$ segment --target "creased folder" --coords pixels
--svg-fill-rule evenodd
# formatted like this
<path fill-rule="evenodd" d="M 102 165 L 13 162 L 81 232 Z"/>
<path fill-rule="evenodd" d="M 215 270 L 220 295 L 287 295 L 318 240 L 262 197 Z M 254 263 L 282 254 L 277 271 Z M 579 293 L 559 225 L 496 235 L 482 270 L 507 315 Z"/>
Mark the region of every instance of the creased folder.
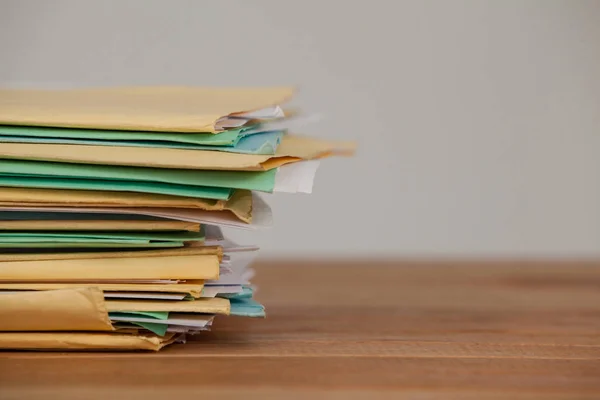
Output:
<path fill-rule="evenodd" d="M 185 301 L 141 300 L 105 300 L 103 293 L 99 288 L 92 287 L 0 294 L 0 331 L 110 331 L 114 330 L 109 314 L 114 312 L 146 314 L 151 316 L 157 313 L 182 312 L 186 313 L 219 314 L 228 315 L 230 311 L 230 300 L 221 298 L 204 298 Z"/>
<path fill-rule="evenodd" d="M 0 331 L 112 331 L 113 327 L 109 319 L 102 291 L 97 288 L 76 288 L 76 289 L 35 292 L 27 292 L 15 294 L 0 294 Z"/>
<path fill-rule="evenodd" d="M 197 208 L 169 208 L 147 207 L 116 207 L 81 206 L 81 211 L 87 213 L 92 212 L 101 214 L 108 213 L 136 214 L 146 216 L 153 216 L 200 223 L 219 225 L 225 227 L 234 227 L 239 229 L 252 230 L 271 227 L 273 224 L 272 212 L 269 206 L 260 196 L 253 194 L 252 199 L 252 217 L 251 221 L 244 221 L 235 216 L 232 212 L 227 211 L 205 210 Z M 73 208 L 65 205 L 61 206 L 56 206 L 44 204 L 27 204 L 19 206 L 15 204 L 9 205 L 0 204 L 0 210 L 7 211 L 32 211 L 57 212 L 73 212 Z"/>
<path fill-rule="evenodd" d="M 4 212 L 11 207 L 77 207 L 66 211 L 75 212 L 78 208 L 89 207 L 114 207 L 137 208 L 160 208 L 166 210 L 170 208 L 198 209 L 209 211 L 230 213 L 240 220 L 248 223 L 252 221 L 253 194 L 249 191 L 241 190 L 235 191 L 229 200 L 225 201 L 212 200 L 153 194 L 124 192 L 63 190 L 35 189 L 11 188 L 0 187 L 0 206 L 4 206 Z M 104 212 L 110 212 L 109 208 Z"/>
<path fill-rule="evenodd" d="M 285 135 L 282 140 L 274 155 L 239 154 L 223 152 L 199 150 L 186 150 L 163 148 L 146 148 L 138 147 L 41 144 L 19 143 L 3 143 L 0 147 L 0 158 L 48 161 L 71 163 L 113 165 L 161 168 L 215 170 L 250 171 L 267 171 L 281 166 L 285 164 L 306 160 L 319 159 L 336 155 L 345 156 L 353 156 L 357 145 L 353 142 L 331 141 L 296 135 Z"/>
<path fill-rule="evenodd" d="M 259 88 L 212 88 L 156 86 L 157 87 L 126 87 L 60 90 L 28 90 L 10 89 L 0 90 L 0 124 L 123 130 L 177 132 L 220 132 L 225 127 L 236 127 L 235 121 L 228 117 L 243 117 L 259 119 L 276 115 L 269 111 L 261 112 L 262 110 L 285 103 L 293 94 L 293 88 L 285 87 Z"/>

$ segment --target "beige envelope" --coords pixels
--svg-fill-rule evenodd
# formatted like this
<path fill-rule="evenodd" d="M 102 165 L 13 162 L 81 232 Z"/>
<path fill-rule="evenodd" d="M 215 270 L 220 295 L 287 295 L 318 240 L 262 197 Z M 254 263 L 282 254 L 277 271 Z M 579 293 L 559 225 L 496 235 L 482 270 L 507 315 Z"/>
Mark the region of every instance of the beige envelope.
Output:
<path fill-rule="evenodd" d="M 193 279 L 219 279 L 219 257 L 215 255 L 176 255 L 178 256 L 130 257 L 117 258 L 113 257 L 86 259 L 55 259 L 20 261 L 8 261 L 0 262 L 0 281 L 9 282 L 24 282 L 63 281 L 130 280 Z"/>
<path fill-rule="evenodd" d="M 66 289 L 93 287 L 98 288 L 105 292 L 146 292 L 177 293 L 188 294 L 195 298 L 200 298 L 204 284 L 204 280 L 187 280 L 183 283 L 169 284 L 133 283 L 103 283 L 99 282 L 93 283 L 79 283 L 59 282 L 39 283 L 35 282 L 15 283 L 10 283 L 0 282 L 0 290 L 14 291 L 19 290 L 32 290 L 36 291 Z"/>
<path fill-rule="evenodd" d="M 51 207 L 139 207 L 162 208 L 188 208 L 219 212 L 230 212 L 243 222 L 250 223 L 252 218 L 252 195 L 250 191 L 237 189 L 229 200 L 211 200 L 154 194 L 127 192 L 39 189 L 0 187 L 0 206 L 13 207 Z"/>
<path fill-rule="evenodd" d="M 186 231 L 200 232 L 200 224 L 181 221 L 171 221 L 167 220 L 163 221 L 136 220 L 101 220 L 99 215 L 98 220 L 37 220 L 0 220 L 0 231 L 9 230 L 45 231 L 49 230 L 54 231 L 88 231 L 92 230 L 113 231 Z"/>
<path fill-rule="evenodd" d="M 0 349 L 27 350 L 59 350 L 63 351 L 74 350 L 84 350 L 88 351 L 95 350 L 117 351 L 136 350 L 144 350 L 157 351 L 166 346 L 174 342 L 177 338 L 176 334 L 167 334 L 163 337 L 151 334 L 134 334 L 122 333 L 117 333 L 62 332 L 0 332 Z"/>
<path fill-rule="evenodd" d="M 230 303 L 228 299 L 220 298 L 202 298 L 191 301 L 172 301 L 150 300 L 105 300 L 106 306 L 109 312 L 146 311 L 182 312 L 218 314 L 228 315 L 230 312 Z"/>
<path fill-rule="evenodd" d="M 17 125 L 69 127 L 98 129 L 187 132 L 218 132 L 217 120 L 230 115 L 259 110 L 268 107 L 282 104 L 292 97 L 294 89 L 290 87 L 238 88 L 158 87 L 122 87 L 62 90 L 24 90 L 14 89 L 0 90 L 0 124 Z"/>
<path fill-rule="evenodd" d="M 78 289 L 59 290 L 36 292 L 26 292 L 15 294 L 0 294 L 0 331 L 110 331 L 114 329 L 109 319 L 107 309 L 102 291 L 97 288 L 76 288 Z"/>
<path fill-rule="evenodd" d="M 18 143 L 2 143 L 0 150 L 0 158 L 91 164 L 187 169 L 255 171 L 269 170 L 285 164 L 305 160 L 318 159 L 336 155 L 343 156 L 352 156 L 356 149 L 356 142 L 330 141 L 305 136 L 285 135 L 275 155 L 257 155 L 215 151 L 133 147 L 73 145 Z"/>

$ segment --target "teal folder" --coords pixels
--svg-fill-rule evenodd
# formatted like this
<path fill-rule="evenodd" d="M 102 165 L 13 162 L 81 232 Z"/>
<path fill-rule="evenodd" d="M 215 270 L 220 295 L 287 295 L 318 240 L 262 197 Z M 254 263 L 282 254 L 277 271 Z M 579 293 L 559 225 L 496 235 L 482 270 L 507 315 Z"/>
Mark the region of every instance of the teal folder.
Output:
<path fill-rule="evenodd" d="M 274 154 L 285 132 L 281 131 L 260 131 L 259 127 L 244 128 L 226 131 L 218 134 L 198 133 L 172 133 L 98 130 L 19 126 L 0 126 L 0 142 L 31 143 L 65 144 L 148 147 L 222 151 L 249 154 L 270 155 Z"/>
<path fill-rule="evenodd" d="M 255 317 L 266 317 L 265 309 L 262 305 L 251 298 L 240 298 L 238 299 L 230 299 L 230 315 L 234 316 Z"/>
<path fill-rule="evenodd" d="M 0 186 L 67 189 L 135 191 L 217 199 L 227 199 L 231 194 L 231 189 L 243 189 L 270 192 L 274 190 L 276 169 L 265 171 L 216 171 L 138 167 L 103 165 L 81 164 L 20 160 L 0 160 Z"/>

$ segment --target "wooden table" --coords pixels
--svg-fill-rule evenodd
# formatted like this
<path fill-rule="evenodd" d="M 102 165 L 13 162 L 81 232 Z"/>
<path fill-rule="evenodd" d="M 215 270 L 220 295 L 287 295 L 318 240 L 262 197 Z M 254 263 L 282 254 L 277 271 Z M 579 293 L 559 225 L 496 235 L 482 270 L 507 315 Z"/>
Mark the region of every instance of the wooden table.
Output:
<path fill-rule="evenodd" d="M 269 309 L 266 321 L 226 317 L 215 321 L 214 331 L 185 345 L 176 345 L 158 353 L 114 354 L 0 353 L 0 399 L 88 399 L 92 398 L 163 399 L 180 396 L 208 399 L 223 398 L 347 399 L 362 398 L 465 399 L 600 399 L 600 262 L 484 262 L 386 263 L 365 261 L 350 263 L 264 263 L 258 266 L 259 297 Z"/>

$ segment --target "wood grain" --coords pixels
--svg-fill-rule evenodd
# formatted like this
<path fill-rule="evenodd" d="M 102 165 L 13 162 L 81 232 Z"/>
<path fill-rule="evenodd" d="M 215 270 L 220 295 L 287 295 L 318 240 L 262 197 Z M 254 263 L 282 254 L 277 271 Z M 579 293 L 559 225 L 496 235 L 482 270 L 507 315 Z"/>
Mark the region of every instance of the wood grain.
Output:
<path fill-rule="evenodd" d="M 158 353 L 42 353 L 0 352 L 0 399 L 42 398 L 83 399 L 99 398 L 158 399 L 167 396 L 199 396 L 214 398 L 328 398 L 335 399 L 376 398 L 458 399 L 600 399 L 600 262 L 588 261 L 381 262 L 357 261 L 348 262 L 280 261 L 257 265 L 258 298 L 267 306 L 267 320 L 222 317 L 216 320 L 213 331 Z"/>

